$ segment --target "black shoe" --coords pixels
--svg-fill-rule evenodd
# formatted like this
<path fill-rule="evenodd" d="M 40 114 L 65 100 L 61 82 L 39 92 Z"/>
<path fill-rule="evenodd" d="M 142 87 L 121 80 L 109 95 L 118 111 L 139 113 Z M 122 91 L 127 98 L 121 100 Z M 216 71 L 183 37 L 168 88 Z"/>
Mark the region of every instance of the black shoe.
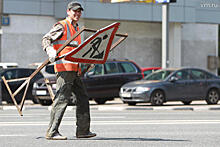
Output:
<path fill-rule="evenodd" d="M 96 135 L 96 133 L 89 132 L 88 134 L 82 135 L 76 135 L 77 138 L 89 138 L 97 136 Z"/>

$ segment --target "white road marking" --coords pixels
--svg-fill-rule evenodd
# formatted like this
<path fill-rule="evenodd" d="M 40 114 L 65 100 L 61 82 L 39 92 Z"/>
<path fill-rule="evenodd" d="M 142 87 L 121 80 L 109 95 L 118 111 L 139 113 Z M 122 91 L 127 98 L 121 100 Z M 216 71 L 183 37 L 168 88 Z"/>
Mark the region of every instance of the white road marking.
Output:
<path fill-rule="evenodd" d="M 23 137 L 28 135 L 18 134 L 1 134 L 0 137 Z"/>
<path fill-rule="evenodd" d="M 157 125 L 159 124 L 164 125 L 175 124 L 179 125 L 190 124 L 220 124 L 220 120 L 147 120 L 131 121 L 127 120 L 125 121 L 93 121 L 92 120 L 91 125 L 148 125 L 146 124 L 153 125 Z M 49 124 L 49 120 L 48 122 L 23 122 L 19 121 L 21 122 L 0 122 L 0 126 L 44 126 Z M 73 125 L 73 121 L 63 121 L 61 125 Z"/>
<path fill-rule="evenodd" d="M 34 113 L 36 114 L 24 114 L 24 116 L 22 117 L 28 116 L 48 116 L 49 114 L 50 113 L 46 114 L 38 114 Z M 12 116 L 21 117 L 19 114 L 0 114 L 0 117 L 5 116 Z"/>
<path fill-rule="evenodd" d="M 24 118 L 31 117 L 35 118 L 39 116 L 40 117 L 44 116 L 49 118 L 49 115 L 25 115 L 21 117 L 22 116 L 16 115 L 0 115 L 0 118 Z M 111 118 L 121 118 L 119 119 L 124 118 L 126 118 L 126 116 L 105 116 L 107 117 L 100 116 L 96 116 L 91 118 L 101 118 L 105 119 L 109 118 L 113 119 Z M 77 117 L 73 116 L 64 116 L 63 119 L 74 119 Z"/>
<path fill-rule="evenodd" d="M 98 116 L 94 116 L 96 117 L 92 117 L 93 119 L 98 118 L 105 118 L 103 119 L 112 118 L 110 119 L 115 118 L 126 118 L 126 116 L 108 116 L 104 117 L 100 116 L 101 117 Z M 65 117 L 65 116 L 62 118 L 66 119 L 64 118 L 68 119 L 77 118 L 73 116 L 74 117 L 69 116 L 71 117 Z"/>

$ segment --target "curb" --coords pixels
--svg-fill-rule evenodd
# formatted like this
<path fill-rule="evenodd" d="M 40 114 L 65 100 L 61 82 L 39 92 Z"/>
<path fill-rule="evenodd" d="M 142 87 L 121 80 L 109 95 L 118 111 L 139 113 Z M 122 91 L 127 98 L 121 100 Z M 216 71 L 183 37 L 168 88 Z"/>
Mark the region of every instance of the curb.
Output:
<path fill-rule="evenodd" d="M 151 110 L 151 111 L 155 109 L 151 108 L 127 108 L 124 110 Z"/>
<path fill-rule="evenodd" d="M 173 108 L 173 110 L 189 110 L 194 111 L 194 108 L 190 107 L 186 107 L 184 108 Z"/>
<path fill-rule="evenodd" d="M 214 108 L 209 108 L 209 110 L 220 110 L 220 107 L 212 107 Z"/>
<path fill-rule="evenodd" d="M 2 110 L 16 110 L 18 109 L 14 106 L 2 106 Z M 25 110 L 25 106 L 21 109 L 24 110 Z"/>
<path fill-rule="evenodd" d="M 160 107 L 146 108 L 142 108 L 132 107 L 128 108 L 122 107 L 107 107 L 101 106 L 103 107 L 99 107 L 95 110 L 104 111 L 116 111 L 129 110 L 127 111 L 132 110 L 140 110 L 155 111 L 165 111 L 163 110 L 171 111 L 169 110 L 176 111 L 209 111 L 209 110 L 211 111 L 216 110 L 214 111 L 219 110 L 220 110 L 220 107 L 209 107 L 211 108 L 204 107 L 206 108 L 202 107 L 201 108 L 185 107 L 181 108 L 173 107 L 175 108 L 171 107 Z"/>

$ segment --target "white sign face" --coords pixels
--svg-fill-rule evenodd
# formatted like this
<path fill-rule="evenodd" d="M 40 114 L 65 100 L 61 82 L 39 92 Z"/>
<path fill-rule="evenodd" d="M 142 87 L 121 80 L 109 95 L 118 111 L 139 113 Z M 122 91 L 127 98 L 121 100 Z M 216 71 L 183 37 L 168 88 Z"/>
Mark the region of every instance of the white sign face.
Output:
<path fill-rule="evenodd" d="M 88 38 L 78 47 L 74 50 L 66 54 L 64 58 L 69 61 L 76 62 L 85 63 L 102 64 L 106 62 L 108 55 L 112 45 L 113 40 L 120 24 L 121 23 L 114 23 L 110 25 L 99 30 Z"/>
<path fill-rule="evenodd" d="M 106 52 L 106 48 L 108 44 L 111 34 L 114 28 L 111 29 L 102 33 L 97 36 L 91 41 L 87 44 L 79 51 L 75 54 L 70 57 L 74 58 L 77 58 L 90 60 L 103 60 Z"/>

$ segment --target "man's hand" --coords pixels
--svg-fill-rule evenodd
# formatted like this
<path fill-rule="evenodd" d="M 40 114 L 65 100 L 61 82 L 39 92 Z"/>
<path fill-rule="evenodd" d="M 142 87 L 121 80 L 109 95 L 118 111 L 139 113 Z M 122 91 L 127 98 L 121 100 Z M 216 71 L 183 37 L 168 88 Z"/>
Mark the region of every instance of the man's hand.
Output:
<path fill-rule="evenodd" d="M 56 50 L 52 47 L 50 46 L 46 48 L 46 51 L 49 58 L 49 60 L 52 64 L 55 60 L 56 56 Z"/>

